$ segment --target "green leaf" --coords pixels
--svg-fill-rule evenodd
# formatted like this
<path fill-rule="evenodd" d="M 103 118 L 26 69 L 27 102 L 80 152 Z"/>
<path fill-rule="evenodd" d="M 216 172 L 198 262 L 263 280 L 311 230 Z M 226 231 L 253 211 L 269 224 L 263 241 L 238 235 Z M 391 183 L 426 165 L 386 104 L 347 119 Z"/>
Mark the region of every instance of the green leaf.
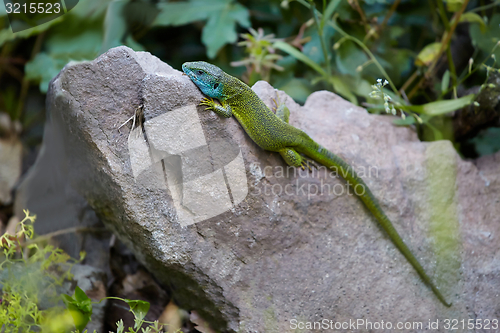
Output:
<path fill-rule="evenodd" d="M 202 34 L 202 41 L 207 48 L 207 54 L 209 58 L 214 58 L 219 50 L 227 43 L 233 43 L 237 40 L 236 23 L 244 27 L 249 27 L 250 25 L 248 10 L 240 4 L 231 0 L 192 0 L 187 2 L 159 3 L 158 7 L 161 11 L 153 22 L 153 26 L 166 26 L 170 25 L 177 26 L 208 19 L 207 23 L 203 29 Z"/>
<path fill-rule="evenodd" d="M 87 20 L 91 20 L 100 19 L 101 23 L 102 21 L 101 16 L 105 13 L 110 2 L 114 0 L 102 0 L 96 1 L 80 0 L 76 6 L 71 10 L 70 14 L 72 18 L 76 17 L 76 20 L 80 20 L 84 19 Z"/>
<path fill-rule="evenodd" d="M 75 299 L 79 302 L 90 302 L 90 299 L 80 287 L 76 286 L 75 291 Z"/>
<path fill-rule="evenodd" d="M 228 4 L 222 12 L 211 15 L 202 32 L 202 41 L 207 47 L 207 56 L 210 58 L 214 58 L 223 46 L 228 43 L 233 43 L 237 41 L 236 24 L 237 23 L 244 27 L 248 27 L 250 26 L 248 10 L 240 4 L 236 3 L 234 4 Z"/>
<path fill-rule="evenodd" d="M 137 52 L 138 51 L 146 51 L 146 48 L 142 45 L 136 41 L 134 39 L 131 35 L 128 35 L 125 40 L 124 44 L 132 49 Z"/>
<path fill-rule="evenodd" d="M 6 9 L 4 3 L 4 1 L 0 1 L 0 17 L 7 15 Z"/>
<path fill-rule="evenodd" d="M 311 32 L 311 40 L 304 45 L 302 52 L 310 58 L 317 64 L 324 64 L 325 61 L 322 49 L 321 42 L 320 38 L 316 29 Z M 328 45 L 335 33 L 335 29 L 329 25 L 323 29 L 323 39 Z"/>
<path fill-rule="evenodd" d="M 61 296 L 63 300 L 63 301 L 66 305 L 67 307 L 70 304 L 72 304 L 76 306 L 76 300 L 75 300 L 70 296 L 66 294 L 62 294 Z"/>
<path fill-rule="evenodd" d="M 69 59 L 57 59 L 52 57 L 45 53 L 38 53 L 33 60 L 25 64 L 25 68 L 26 78 L 40 83 L 40 91 L 44 93 L 47 92 L 50 81 L 54 77 L 58 74 L 61 69 L 65 66 Z"/>
<path fill-rule="evenodd" d="M 441 47 L 441 43 L 440 42 L 437 42 L 429 44 L 422 49 L 418 55 L 415 61 L 415 65 L 420 66 L 428 66 L 436 57 Z"/>
<path fill-rule="evenodd" d="M 352 103 L 356 105 L 358 105 L 357 99 L 353 93 L 351 92 L 350 87 L 346 83 L 342 77 L 338 76 L 332 76 L 330 79 L 331 84 L 332 84 L 335 91 L 346 98 Z"/>
<path fill-rule="evenodd" d="M 101 47 L 101 53 L 105 52 L 111 48 L 122 45 L 122 38 L 126 35 L 127 29 L 127 25 L 126 20 L 124 14 L 124 9 L 129 1 L 127 0 L 113 0 L 107 8 L 106 14 L 104 22 L 104 40 Z"/>
<path fill-rule="evenodd" d="M 93 60 L 99 53 L 103 40 L 103 30 L 102 21 L 96 21 L 76 20 L 72 16 L 71 19 L 56 27 L 47 38 L 45 44 L 45 50 L 50 56 L 65 57 L 78 61 L 85 60 Z"/>
<path fill-rule="evenodd" d="M 40 82 L 40 89 L 43 93 L 47 91 L 50 80 L 57 75 L 62 68 L 71 60 L 80 61 L 93 59 L 98 55 L 101 48 L 103 37 L 102 24 L 102 20 L 91 21 L 87 20 L 80 20 L 71 14 L 70 12 L 62 17 L 70 16 L 70 18 L 52 29 L 45 42 L 45 52 L 38 53 L 35 58 L 25 65 L 26 78 Z"/>
<path fill-rule="evenodd" d="M 13 40 L 17 38 L 23 38 L 21 39 L 27 38 L 33 35 L 36 35 L 50 28 L 50 27 L 63 21 L 64 15 L 55 19 L 45 23 L 32 28 L 15 33 L 13 33 L 10 27 L 0 30 L 0 47 L 6 42 Z"/>
<path fill-rule="evenodd" d="M 500 41 L 500 14 L 496 12 L 491 18 L 485 32 L 483 33 L 479 25 L 475 24 L 470 25 L 469 30 L 473 45 L 478 47 L 484 54 L 488 55 L 496 44 Z M 497 60 L 500 59 L 500 48 L 497 48 L 495 54 Z"/>
<path fill-rule="evenodd" d="M 476 137 L 469 141 L 475 145 L 475 149 L 477 153 L 481 156 L 486 155 L 493 154 L 500 150 L 500 128 L 494 128 L 492 127 L 480 132 Z"/>
<path fill-rule="evenodd" d="M 197 21 L 204 20 L 209 17 L 211 12 L 221 12 L 225 7 L 228 1 L 215 1 L 193 0 L 188 2 L 173 2 L 165 3 L 163 2 L 158 4 L 158 8 L 160 12 L 153 22 L 153 26 L 178 26 L 183 25 Z"/>
<path fill-rule="evenodd" d="M 347 74 L 356 75 L 358 66 L 362 65 L 368 61 L 368 57 L 354 42 L 350 41 L 346 41 L 341 44 L 336 53 L 336 64 L 339 70 L 343 74 Z"/>
<path fill-rule="evenodd" d="M 322 76 L 325 77 L 326 75 L 325 71 L 316 63 L 310 58 L 289 44 L 281 41 L 280 41 L 273 43 L 273 48 L 275 48 L 287 53 L 292 56 L 296 58 L 297 60 L 301 61 L 313 69 L 317 72 Z"/>
<path fill-rule="evenodd" d="M 443 93 L 448 89 L 450 80 L 450 71 L 448 70 L 446 70 L 443 76 L 441 83 L 441 90 Z"/>
<path fill-rule="evenodd" d="M 457 99 L 447 100 L 432 102 L 421 105 L 408 105 L 400 106 L 401 109 L 414 111 L 414 112 L 431 116 L 435 116 L 445 114 L 456 110 L 464 107 L 470 104 L 474 101 L 475 94 L 471 94 Z"/>
<path fill-rule="evenodd" d="M 72 297 L 63 293 L 62 297 L 64 302 L 73 319 L 76 330 L 83 331 L 85 327 L 90 320 L 92 313 L 92 306 L 91 301 L 82 289 L 76 286 L 74 295 Z"/>
<path fill-rule="evenodd" d="M 121 319 L 116 323 L 117 329 L 117 333 L 123 333 L 124 329 L 124 327 L 123 320 Z"/>
<path fill-rule="evenodd" d="M 326 21 L 331 19 L 331 17 L 340 3 L 342 1 L 340 0 L 331 0 L 327 6 L 322 16 L 320 24 L 320 28 L 322 31 L 325 25 Z"/>
<path fill-rule="evenodd" d="M 464 22 L 473 23 L 479 23 L 479 26 L 482 33 L 486 32 L 486 24 L 481 16 L 480 16 L 476 13 L 472 12 L 468 12 L 463 14 L 462 14 L 459 21 L 460 23 Z"/>
<path fill-rule="evenodd" d="M 399 126 L 407 126 L 415 123 L 415 118 L 412 116 L 408 116 L 404 119 L 400 118 L 396 119 L 393 120 L 393 124 Z"/>
<path fill-rule="evenodd" d="M 135 317 L 139 320 L 143 320 L 148 312 L 150 307 L 150 303 L 140 300 L 134 300 L 124 299 L 125 302 L 129 305 L 130 309 L 130 311 L 134 313 Z"/>
<path fill-rule="evenodd" d="M 349 86 L 351 91 L 358 96 L 365 98 L 373 91 L 372 84 L 365 80 L 360 78 L 353 78 L 352 82 Z M 395 98 L 393 98 L 393 100 L 398 100 Z"/>
<path fill-rule="evenodd" d="M 292 78 L 282 85 L 276 87 L 281 90 L 282 90 L 296 101 L 301 103 L 305 102 L 307 98 L 313 91 L 310 84 L 304 79 Z"/>
<path fill-rule="evenodd" d="M 464 0 L 446 0 L 447 10 L 451 12 L 455 12 L 459 10 L 462 7 Z"/>

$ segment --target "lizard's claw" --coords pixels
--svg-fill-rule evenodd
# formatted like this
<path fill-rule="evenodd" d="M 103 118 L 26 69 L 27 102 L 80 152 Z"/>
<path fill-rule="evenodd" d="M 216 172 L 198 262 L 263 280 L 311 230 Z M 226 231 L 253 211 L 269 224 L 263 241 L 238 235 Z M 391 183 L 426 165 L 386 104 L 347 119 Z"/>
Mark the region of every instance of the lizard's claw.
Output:
<path fill-rule="evenodd" d="M 215 101 L 211 98 L 210 99 L 205 97 L 206 98 L 203 98 L 199 104 L 201 106 L 206 106 L 206 109 L 213 110 L 214 110 Z"/>
<path fill-rule="evenodd" d="M 314 168 L 319 169 L 317 163 L 314 161 L 310 159 L 303 157 L 302 158 L 301 164 L 300 166 L 304 171 L 306 166 L 311 172 L 313 171 L 312 168 Z"/>
<path fill-rule="evenodd" d="M 272 98 L 272 99 L 275 104 L 275 105 L 272 110 L 274 111 L 275 114 L 277 110 L 279 105 L 277 101 L 275 100 L 277 99 Z"/>

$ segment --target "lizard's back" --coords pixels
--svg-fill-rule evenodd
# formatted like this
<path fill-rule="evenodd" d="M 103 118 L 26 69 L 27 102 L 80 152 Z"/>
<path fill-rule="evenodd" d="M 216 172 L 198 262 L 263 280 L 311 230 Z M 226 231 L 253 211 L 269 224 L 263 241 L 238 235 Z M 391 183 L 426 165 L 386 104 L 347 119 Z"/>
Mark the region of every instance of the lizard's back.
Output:
<path fill-rule="evenodd" d="M 238 86 L 238 92 L 234 95 L 224 101 L 231 107 L 233 114 L 251 138 L 255 142 L 263 149 L 271 151 L 278 151 L 286 147 L 292 147 L 297 146 L 300 142 L 300 138 L 307 137 L 304 132 L 288 124 L 276 116 L 256 94 L 252 89 L 242 82 L 234 77 L 230 77 L 231 81 L 237 81 L 229 83 L 234 86 Z"/>

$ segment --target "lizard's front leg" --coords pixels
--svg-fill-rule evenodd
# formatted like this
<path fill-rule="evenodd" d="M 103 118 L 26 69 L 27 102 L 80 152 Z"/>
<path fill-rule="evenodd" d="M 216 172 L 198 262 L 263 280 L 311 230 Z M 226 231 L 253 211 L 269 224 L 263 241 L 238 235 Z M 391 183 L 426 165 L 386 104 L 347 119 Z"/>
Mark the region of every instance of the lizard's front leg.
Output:
<path fill-rule="evenodd" d="M 230 106 L 222 100 L 221 105 L 217 104 L 213 99 L 205 98 L 198 104 L 206 106 L 206 110 L 211 110 L 222 117 L 229 118 L 232 116 L 232 110 Z"/>

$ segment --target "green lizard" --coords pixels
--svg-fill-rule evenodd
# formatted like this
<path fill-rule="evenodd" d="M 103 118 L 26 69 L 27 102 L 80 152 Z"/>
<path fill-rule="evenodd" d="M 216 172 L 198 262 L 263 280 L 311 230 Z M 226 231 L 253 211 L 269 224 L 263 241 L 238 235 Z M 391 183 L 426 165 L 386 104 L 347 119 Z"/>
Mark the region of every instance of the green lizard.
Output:
<path fill-rule="evenodd" d="M 429 286 L 440 301 L 447 307 L 451 306 L 444 298 L 439 290 L 426 273 L 421 265 L 404 242 L 388 218 L 379 206 L 378 202 L 363 180 L 356 173 L 352 167 L 340 158 L 314 141 L 302 131 L 288 124 L 289 110 L 278 109 L 275 115 L 249 87 L 238 79 L 227 74 L 218 67 L 205 62 L 187 62 L 182 65 L 183 71 L 199 88 L 209 98 L 205 98 L 199 103 L 221 116 L 229 118 L 234 115 L 251 139 L 263 149 L 279 153 L 288 165 L 298 167 L 308 166 L 308 158 L 331 169 L 340 170 L 346 181 L 352 186 L 361 185 L 365 189 L 364 193 L 358 196 L 373 214 L 390 237 L 392 241 L 414 268 L 425 283 Z M 220 105 L 214 102 L 214 98 L 220 101 Z"/>

